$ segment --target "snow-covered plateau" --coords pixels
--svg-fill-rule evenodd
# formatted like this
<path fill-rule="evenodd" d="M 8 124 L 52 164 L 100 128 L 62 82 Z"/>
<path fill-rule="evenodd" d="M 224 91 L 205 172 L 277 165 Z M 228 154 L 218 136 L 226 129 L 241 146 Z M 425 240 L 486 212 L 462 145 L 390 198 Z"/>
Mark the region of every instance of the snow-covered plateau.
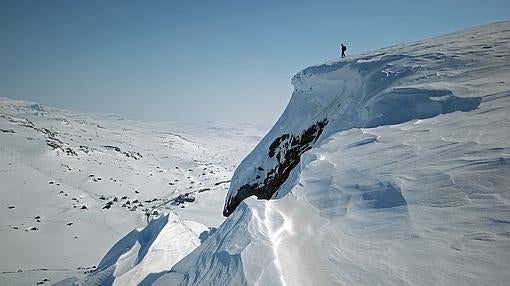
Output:
<path fill-rule="evenodd" d="M 197 202 L 195 212 L 185 217 L 178 208 L 154 217 L 146 227 L 134 230 L 112 246 L 95 269 L 85 276 L 65 278 L 58 285 L 508 285 L 510 276 L 510 22 L 499 22 L 422 41 L 394 46 L 305 68 L 291 79 L 295 88 L 287 107 L 274 126 L 234 171 L 223 207 L 224 222 L 215 218 L 217 229 L 202 216 Z M 83 247 L 104 243 L 98 233 L 83 231 L 79 236 Z M 61 181 L 73 186 L 79 186 L 71 176 L 63 176 Z M 87 204 L 100 208 L 100 203 L 86 194 Z M 209 208 L 222 208 L 216 201 L 204 200 Z M 159 193 L 144 181 L 144 191 Z M 2 253 L 8 250 L 12 257 L 15 251 L 2 244 Z M 120 149 L 144 153 L 128 146 Z M 30 154 L 21 150 L 15 156 Z M 96 196 L 105 190 L 97 187 Z M 128 140 L 121 134 L 118 140 Z"/>

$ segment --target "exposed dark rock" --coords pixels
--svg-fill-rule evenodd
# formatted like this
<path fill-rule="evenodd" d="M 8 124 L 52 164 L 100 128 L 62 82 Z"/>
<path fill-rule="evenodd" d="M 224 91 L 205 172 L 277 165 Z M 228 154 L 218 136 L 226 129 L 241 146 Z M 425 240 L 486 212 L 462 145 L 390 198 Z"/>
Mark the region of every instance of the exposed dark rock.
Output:
<path fill-rule="evenodd" d="M 54 137 L 48 137 L 46 140 L 46 144 L 54 150 L 56 149 L 60 149 L 60 150 L 64 151 L 63 145 L 65 144 L 60 140 Z"/>
<path fill-rule="evenodd" d="M 113 201 L 110 201 L 106 203 L 104 207 L 103 205 L 103 209 L 108 209 L 113 205 Z"/>
<path fill-rule="evenodd" d="M 126 155 L 126 157 L 132 158 L 136 160 L 140 160 L 142 157 L 142 156 L 139 152 L 131 151 L 126 151 L 122 153 L 125 155 Z"/>
<path fill-rule="evenodd" d="M 275 155 L 275 151 L 281 144 L 282 143 L 289 138 L 290 135 L 289 134 L 285 134 L 275 139 L 272 143 L 269 148 L 269 152 L 268 154 L 271 158 Z M 259 168 L 263 170 L 263 168 L 259 167 L 257 168 Z"/>
<path fill-rule="evenodd" d="M 91 150 L 88 146 L 84 145 L 80 145 L 79 148 L 79 150 L 87 154 L 90 152 L 91 152 Z"/>
<path fill-rule="evenodd" d="M 230 180 L 224 180 L 226 181 L 221 181 L 214 184 L 216 186 L 221 185 L 219 184 L 229 183 L 232 181 Z"/>
<path fill-rule="evenodd" d="M 78 156 L 78 154 L 72 149 L 68 147 L 66 147 L 65 151 L 67 155 L 74 156 Z"/>
<path fill-rule="evenodd" d="M 177 205 L 182 204 L 186 202 L 194 202 L 195 200 L 195 198 L 189 193 L 184 193 L 186 194 L 181 194 L 176 198 L 174 200 L 173 205 Z"/>
<path fill-rule="evenodd" d="M 104 148 L 108 150 L 113 150 L 117 152 L 121 152 L 121 149 L 119 147 L 110 145 L 103 145 Z"/>
<path fill-rule="evenodd" d="M 5 133 L 17 133 L 12 129 L 0 129 L 0 132 Z"/>
<path fill-rule="evenodd" d="M 269 147 L 268 156 L 271 158 L 277 154 L 278 164 L 272 169 L 267 172 L 263 182 L 243 185 L 237 191 L 236 196 L 230 197 L 223 211 L 223 216 L 229 216 L 241 202 L 241 201 L 250 196 L 254 195 L 259 199 L 264 199 L 268 200 L 277 192 L 280 187 L 288 178 L 291 172 L 299 163 L 302 154 L 312 148 L 312 146 L 317 140 L 323 131 L 329 120 L 325 119 L 321 121 L 318 121 L 307 129 L 303 131 L 301 135 L 293 135 L 285 134 L 275 139 Z M 257 167 L 258 170 L 262 169 L 261 167 Z"/>

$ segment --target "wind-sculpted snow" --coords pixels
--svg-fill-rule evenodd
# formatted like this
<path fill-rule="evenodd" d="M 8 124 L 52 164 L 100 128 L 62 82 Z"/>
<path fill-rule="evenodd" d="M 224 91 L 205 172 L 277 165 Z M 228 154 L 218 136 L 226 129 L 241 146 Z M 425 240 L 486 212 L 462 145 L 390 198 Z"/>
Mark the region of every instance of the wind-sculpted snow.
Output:
<path fill-rule="evenodd" d="M 463 98 L 454 96 L 449 90 L 431 90 L 412 88 L 395 89 L 372 98 L 366 104 L 366 109 L 368 113 L 368 121 L 364 126 L 368 128 L 386 125 L 390 125 L 402 123 L 414 119 L 423 119 L 435 117 L 440 114 L 444 114 L 459 111 L 467 112 L 476 109 L 481 101 L 480 97 Z"/>
<path fill-rule="evenodd" d="M 295 89 L 288 106 L 274 127 L 234 172 L 223 214 L 230 216 L 218 230 L 196 250 L 156 280 L 156 285 L 493 285 L 506 285 L 510 279 L 507 265 L 510 260 L 510 125 L 510 22 L 502 22 L 411 44 L 395 46 L 349 59 L 343 59 L 305 69 L 292 78 Z M 313 139 L 302 145 L 290 138 L 298 138 L 318 122 L 327 122 Z M 269 178 L 284 169 L 288 172 L 283 180 L 269 187 Z M 291 165 L 285 155 L 293 148 L 303 150 L 293 157 Z M 229 259 L 217 257 L 228 248 Z M 268 201 L 258 201 L 248 196 L 269 199 L 268 194 L 272 194 Z M 265 188 L 271 190 L 261 196 L 259 190 Z"/>
<path fill-rule="evenodd" d="M 209 232 L 196 249 L 169 269 L 150 271 L 141 283 L 156 285 L 507 285 L 510 280 L 508 265 L 510 258 L 510 122 L 510 22 L 501 22 L 415 43 L 395 46 L 351 58 L 337 60 L 305 69 L 293 77 L 294 92 L 288 106 L 274 127 L 236 169 L 225 201 L 224 214 L 229 218 L 214 232 Z M 108 261 L 122 261 L 115 255 L 106 255 Z M 163 235 L 155 231 L 156 240 Z"/>
<path fill-rule="evenodd" d="M 144 228 L 140 230 L 134 230 L 127 235 L 115 244 L 105 256 L 99 264 L 93 273 L 74 283 L 74 285 L 139 285 L 147 284 L 153 280 L 155 273 L 161 272 L 172 267 L 178 261 L 184 257 L 200 244 L 199 235 L 203 232 L 208 231 L 206 227 L 195 222 L 182 222 L 174 215 L 164 215 L 152 221 Z"/>
<path fill-rule="evenodd" d="M 415 119 L 424 119 L 458 111 L 468 112 L 477 108 L 482 100 L 480 96 L 467 96 L 463 94 L 454 95 L 453 91 L 441 85 L 434 86 L 439 77 L 433 79 L 429 72 L 443 67 L 443 62 L 449 60 L 448 73 L 458 73 L 467 65 L 473 65 L 473 59 L 452 54 L 434 54 L 436 61 L 429 62 L 431 54 L 419 55 L 416 50 L 402 47 L 401 54 L 394 54 L 397 50 L 377 53 L 350 60 L 335 62 L 308 68 L 300 72 L 291 79 L 295 88 L 289 105 L 274 127 L 269 133 L 244 161 L 234 174 L 231 186 L 225 202 L 224 215 L 228 216 L 244 198 L 254 195 L 261 199 L 269 199 L 274 196 L 278 198 L 278 189 L 286 181 L 288 174 L 297 164 L 302 153 L 311 148 L 317 141 L 324 130 L 326 135 L 356 128 L 373 128 L 378 126 L 399 124 Z M 296 148 L 304 150 L 289 158 L 272 157 L 275 148 L 279 148 L 282 153 Z M 320 130 L 312 140 L 305 141 L 298 138 L 307 131 L 314 128 L 321 121 Z M 290 137 L 299 139 L 288 142 L 281 139 Z M 420 52 L 427 49 L 427 45 L 422 45 Z M 271 180 L 275 173 L 279 180 Z"/>

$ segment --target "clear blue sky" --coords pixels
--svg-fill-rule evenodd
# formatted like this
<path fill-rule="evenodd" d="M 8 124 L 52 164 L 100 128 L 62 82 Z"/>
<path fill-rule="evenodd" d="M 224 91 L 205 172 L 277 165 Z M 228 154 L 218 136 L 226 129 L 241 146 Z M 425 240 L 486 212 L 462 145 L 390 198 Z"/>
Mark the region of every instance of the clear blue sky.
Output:
<path fill-rule="evenodd" d="M 0 0 L 0 96 L 30 100 L 62 108 L 115 114 L 136 119 L 160 121 L 206 121 L 249 122 L 269 126 L 278 118 L 289 100 L 292 90 L 289 79 L 302 68 L 338 57 L 338 45 L 343 41 L 348 47 L 348 54 L 354 54 L 403 42 L 421 39 L 510 18 L 510 0 L 460 1 L 348 1 L 276 1 L 137 1 L 77 0 L 47 1 Z"/>

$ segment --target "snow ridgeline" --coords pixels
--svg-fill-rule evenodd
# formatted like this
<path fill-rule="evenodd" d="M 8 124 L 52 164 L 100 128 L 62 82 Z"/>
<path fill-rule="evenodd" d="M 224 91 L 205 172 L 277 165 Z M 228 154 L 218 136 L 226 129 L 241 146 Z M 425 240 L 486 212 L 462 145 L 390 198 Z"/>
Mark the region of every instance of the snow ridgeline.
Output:
<path fill-rule="evenodd" d="M 113 246 L 101 261 L 93 273 L 80 280 L 73 278 L 61 281 L 59 285 L 67 285 L 71 284 L 78 285 L 150 285 L 160 272 L 167 270 L 168 265 L 173 265 L 187 255 L 199 245 L 201 240 L 205 240 L 210 235 L 210 229 L 199 223 L 192 221 L 183 221 L 174 214 L 164 214 L 152 220 L 146 227 L 132 231 Z"/>
<path fill-rule="evenodd" d="M 224 216 L 230 215 L 240 202 L 247 197 L 253 195 L 263 199 L 280 198 L 287 193 L 276 193 L 281 185 L 286 181 L 294 167 L 299 164 L 301 154 L 312 148 L 323 132 L 322 138 L 327 138 L 332 134 L 355 128 L 374 128 L 379 126 L 399 124 L 415 119 L 424 119 L 457 111 L 471 111 L 478 107 L 482 97 L 460 97 L 453 95 L 452 91 L 445 88 L 408 85 L 418 81 L 425 71 L 438 70 L 444 63 L 438 60 L 435 65 L 425 67 L 423 63 L 432 55 L 394 54 L 381 53 L 362 57 L 352 61 L 342 61 L 308 68 L 295 75 L 292 80 L 295 89 L 289 105 L 275 126 L 257 147 L 244 161 L 242 166 L 236 169 L 225 205 Z M 461 66 L 472 60 L 458 58 L 458 65 Z M 440 53 L 434 56 L 441 58 Z"/>
<path fill-rule="evenodd" d="M 229 217 L 206 241 L 176 264 L 168 263 L 168 270 L 151 275 L 151 285 L 505 285 L 510 279 L 507 265 L 510 260 L 510 129 L 510 51 L 510 22 L 501 22 L 414 43 L 390 47 L 350 59 L 335 61 L 305 69 L 292 78 L 295 89 L 289 105 L 273 128 L 235 171 L 225 203 L 224 214 Z M 257 201 L 253 196 L 271 200 Z"/>

